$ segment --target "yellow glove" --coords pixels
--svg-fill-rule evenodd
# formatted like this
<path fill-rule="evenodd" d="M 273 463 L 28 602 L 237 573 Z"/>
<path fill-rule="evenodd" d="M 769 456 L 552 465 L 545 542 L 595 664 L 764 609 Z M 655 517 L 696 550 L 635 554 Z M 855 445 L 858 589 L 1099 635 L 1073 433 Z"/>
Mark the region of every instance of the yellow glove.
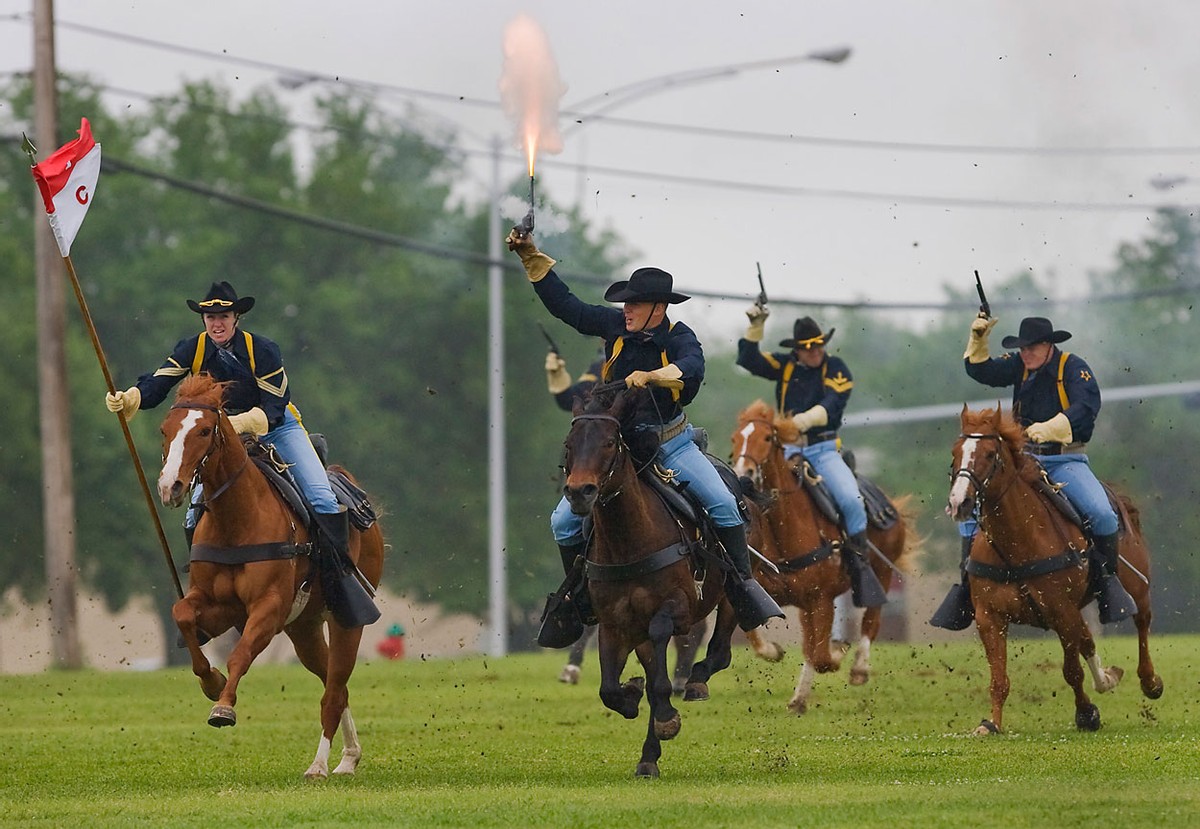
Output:
<path fill-rule="evenodd" d="M 517 253 L 525 269 L 530 282 L 535 283 L 544 278 L 551 268 L 556 264 L 555 260 L 538 250 L 532 239 L 532 234 L 526 234 L 514 227 L 509 233 L 505 240 L 509 250 Z"/>
<path fill-rule="evenodd" d="M 269 432 L 269 424 L 264 411 L 258 407 L 254 407 L 246 412 L 229 416 L 229 420 L 235 431 L 239 434 L 250 433 L 261 437 Z"/>
<path fill-rule="evenodd" d="M 551 350 L 547 355 L 545 366 L 549 394 L 556 395 L 569 389 L 572 384 L 570 376 L 566 369 L 565 359 Z"/>
<path fill-rule="evenodd" d="M 828 414 L 826 409 L 822 405 L 818 404 L 803 412 L 798 413 L 792 417 L 792 421 L 800 431 L 802 433 L 819 426 L 825 426 L 828 422 Z"/>
<path fill-rule="evenodd" d="M 631 373 L 625 378 L 626 388 L 644 388 L 649 385 L 673 385 L 671 381 L 678 381 L 681 386 L 682 371 L 673 363 L 650 372 L 637 370 Z"/>
<path fill-rule="evenodd" d="M 117 413 L 123 412 L 127 420 L 131 419 L 140 408 L 141 398 L 140 390 L 135 386 L 126 390 L 106 394 L 106 406 L 110 412 Z"/>
<path fill-rule="evenodd" d="M 988 335 L 998 322 L 998 318 L 989 318 L 978 316 L 972 322 L 967 346 L 963 356 L 972 364 L 984 362 L 989 359 Z"/>
<path fill-rule="evenodd" d="M 745 312 L 749 320 L 749 325 L 743 338 L 752 342 L 761 342 L 764 336 L 764 332 L 765 322 L 769 315 L 769 310 L 764 306 L 755 303 Z"/>
<path fill-rule="evenodd" d="M 1047 421 L 1031 424 L 1025 431 L 1029 439 L 1039 443 L 1053 443 L 1068 444 L 1072 442 L 1073 433 L 1069 419 L 1065 413 L 1060 412 Z"/>

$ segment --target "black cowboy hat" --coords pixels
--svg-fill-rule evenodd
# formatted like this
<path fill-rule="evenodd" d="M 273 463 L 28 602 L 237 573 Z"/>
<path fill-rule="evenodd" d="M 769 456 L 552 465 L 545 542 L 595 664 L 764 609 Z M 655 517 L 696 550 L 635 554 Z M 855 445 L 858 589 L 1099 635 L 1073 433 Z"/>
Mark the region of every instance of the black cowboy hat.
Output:
<path fill-rule="evenodd" d="M 793 338 L 782 340 L 779 346 L 791 349 L 809 349 L 814 347 L 823 346 L 831 340 L 836 328 L 831 328 L 828 333 L 823 333 L 817 323 L 811 317 L 807 316 L 794 321 Z"/>
<path fill-rule="evenodd" d="M 239 298 L 234 288 L 227 281 L 213 282 L 205 299 L 198 302 L 188 299 L 187 304 L 192 311 L 199 313 L 219 313 L 229 311 L 239 314 L 243 314 L 249 311 L 255 304 L 255 298 L 251 296 Z"/>
<path fill-rule="evenodd" d="M 671 304 L 684 302 L 692 297 L 672 291 L 674 279 L 670 273 L 654 267 L 644 267 L 634 271 L 628 280 L 615 282 L 605 291 L 604 300 L 611 302 L 659 302 Z"/>
<path fill-rule="evenodd" d="M 1006 336 L 1001 340 L 1002 347 L 1006 349 L 1020 348 L 1041 342 L 1060 343 L 1071 338 L 1071 333 L 1061 330 L 1054 330 L 1053 324 L 1048 319 L 1040 317 L 1029 317 L 1022 319 L 1017 336 Z"/>

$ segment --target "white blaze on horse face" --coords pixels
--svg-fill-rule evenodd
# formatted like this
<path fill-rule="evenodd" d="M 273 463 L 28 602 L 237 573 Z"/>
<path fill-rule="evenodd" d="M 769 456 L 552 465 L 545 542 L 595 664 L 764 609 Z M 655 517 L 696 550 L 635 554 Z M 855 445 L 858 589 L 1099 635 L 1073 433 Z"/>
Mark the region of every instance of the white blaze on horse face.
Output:
<path fill-rule="evenodd" d="M 961 461 L 955 475 L 946 509 L 947 515 L 954 516 L 958 509 L 965 501 L 967 497 L 967 490 L 970 483 L 967 477 L 956 474 L 964 469 L 970 469 L 974 454 L 978 448 L 979 440 L 975 438 L 966 438 L 963 443 L 962 448 Z"/>
<path fill-rule="evenodd" d="M 735 460 L 733 466 L 734 471 L 740 476 L 749 475 L 749 464 L 747 459 L 748 443 L 750 435 L 754 433 L 755 425 L 749 422 L 738 434 L 741 439 L 741 446 L 735 449 Z"/>
<path fill-rule="evenodd" d="M 187 436 L 201 418 L 201 412 L 197 410 L 190 410 L 185 415 L 181 422 L 179 429 L 169 446 L 158 482 L 159 496 L 165 503 L 169 497 L 174 484 L 179 478 L 183 454 Z"/>

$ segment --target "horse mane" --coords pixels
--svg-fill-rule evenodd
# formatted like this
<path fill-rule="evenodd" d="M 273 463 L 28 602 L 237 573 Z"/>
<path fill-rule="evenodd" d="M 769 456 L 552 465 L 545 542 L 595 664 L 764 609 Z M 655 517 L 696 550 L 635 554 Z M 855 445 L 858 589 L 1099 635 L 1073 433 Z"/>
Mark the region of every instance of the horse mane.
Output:
<path fill-rule="evenodd" d="M 187 377 L 182 382 L 176 394 L 176 402 L 184 400 L 207 404 L 219 408 L 222 403 L 224 391 L 228 383 L 218 382 L 205 372 Z"/>
<path fill-rule="evenodd" d="M 1027 441 L 1023 427 L 1014 420 L 1010 411 L 1000 410 L 999 421 L 995 428 L 998 435 L 1012 450 L 1014 470 L 1022 479 L 1031 484 L 1042 475 L 1042 467 L 1022 450 Z M 997 412 L 997 409 L 984 409 L 977 412 L 966 411 L 963 432 L 989 433 Z"/>

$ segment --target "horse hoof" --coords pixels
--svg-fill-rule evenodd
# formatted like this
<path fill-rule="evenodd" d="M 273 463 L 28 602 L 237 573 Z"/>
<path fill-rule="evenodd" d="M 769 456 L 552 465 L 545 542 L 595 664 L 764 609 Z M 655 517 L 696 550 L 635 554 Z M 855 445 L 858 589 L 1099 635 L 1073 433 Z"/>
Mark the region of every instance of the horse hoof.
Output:
<path fill-rule="evenodd" d="M 236 714 L 233 707 L 219 704 L 212 707 L 208 719 L 208 724 L 214 727 L 218 727 L 232 726 L 236 725 Z"/>
<path fill-rule="evenodd" d="M 1076 712 L 1075 721 L 1076 726 L 1081 730 L 1090 731 L 1098 731 L 1101 726 L 1100 714 L 1097 706 L 1090 704 L 1079 707 Z"/>
<path fill-rule="evenodd" d="M 1162 696 L 1164 690 L 1164 686 L 1161 677 L 1157 675 L 1153 675 L 1152 677 L 1142 680 L 1141 684 L 1143 695 L 1149 699 L 1156 700 Z"/>
<path fill-rule="evenodd" d="M 703 682 L 689 682 L 685 687 L 682 699 L 686 702 L 703 701 L 709 699 L 709 692 L 707 684 Z"/>
<path fill-rule="evenodd" d="M 687 685 L 687 678 L 678 678 L 672 681 L 672 694 L 678 696 L 683 694 Z"/>
<path fill-rule="evenodd" d="M 867 684 L 870 676 L 869 671 L 854 669 L 850 671 L 849 684 L 853 686 L 859 686 Z"/>
<path fill-rule="evenodd" d="M 580 676 L 580 667 L 572 664 L 567 664 L 562 670 L 558 678 L 559 682 L 573 685 L 578 684 Z"/>
<path fill-rule="evenodd" d="M 807 701 L 803 699 L 792 699 L 787 705 L 788 710 L 797 715 L 802 715 L 808 712 Z"/>
<path fill-rule="evenodd" d="M 211 701 L 216 702 L 219 698 L 225 687 L 227 680 L 220 670 L 211 666 L 209 672 L 206 677 L 200 678 L 200 683 L 202 691 L 206 697 Z"/>
<path fill-rule="evenodd" d="M 675 738 L 681 730 L 681 718 L 677 711 L 673 717 L 665 721 L 656 720 L 653 722 L 655 735 L 659 740 L 669 740 Z"/>
<path fill-rule="evenodd" d="M 768 642 L 769 647 L 762 650 L 756 650 L 755 652 L 758 657 L 769 662 L 778 662 L 782 660 L 786 652 L 783 647 L 774 642 Z"/>
<path fill-rule="evenodd" d="M 984 719 L 976 729 L 972 733 L 973 736 L 989 736 L 1001 733 L 999 727 L 990 720 Z"/>
<path fill-rule="evenodd" d="M 326 767 L 319 763 L 315 763 L 304 773 L 304 779 L 308 781 L 319 781 L 327 779 L 328 772 Z"/>
<path fill-rule="evenodd" d="M 652 762 L 640 762 L 635 771 L 635 777 L 639 779 L 657 779 L 659 776 L 659 770 L 657 764 Z"/>

